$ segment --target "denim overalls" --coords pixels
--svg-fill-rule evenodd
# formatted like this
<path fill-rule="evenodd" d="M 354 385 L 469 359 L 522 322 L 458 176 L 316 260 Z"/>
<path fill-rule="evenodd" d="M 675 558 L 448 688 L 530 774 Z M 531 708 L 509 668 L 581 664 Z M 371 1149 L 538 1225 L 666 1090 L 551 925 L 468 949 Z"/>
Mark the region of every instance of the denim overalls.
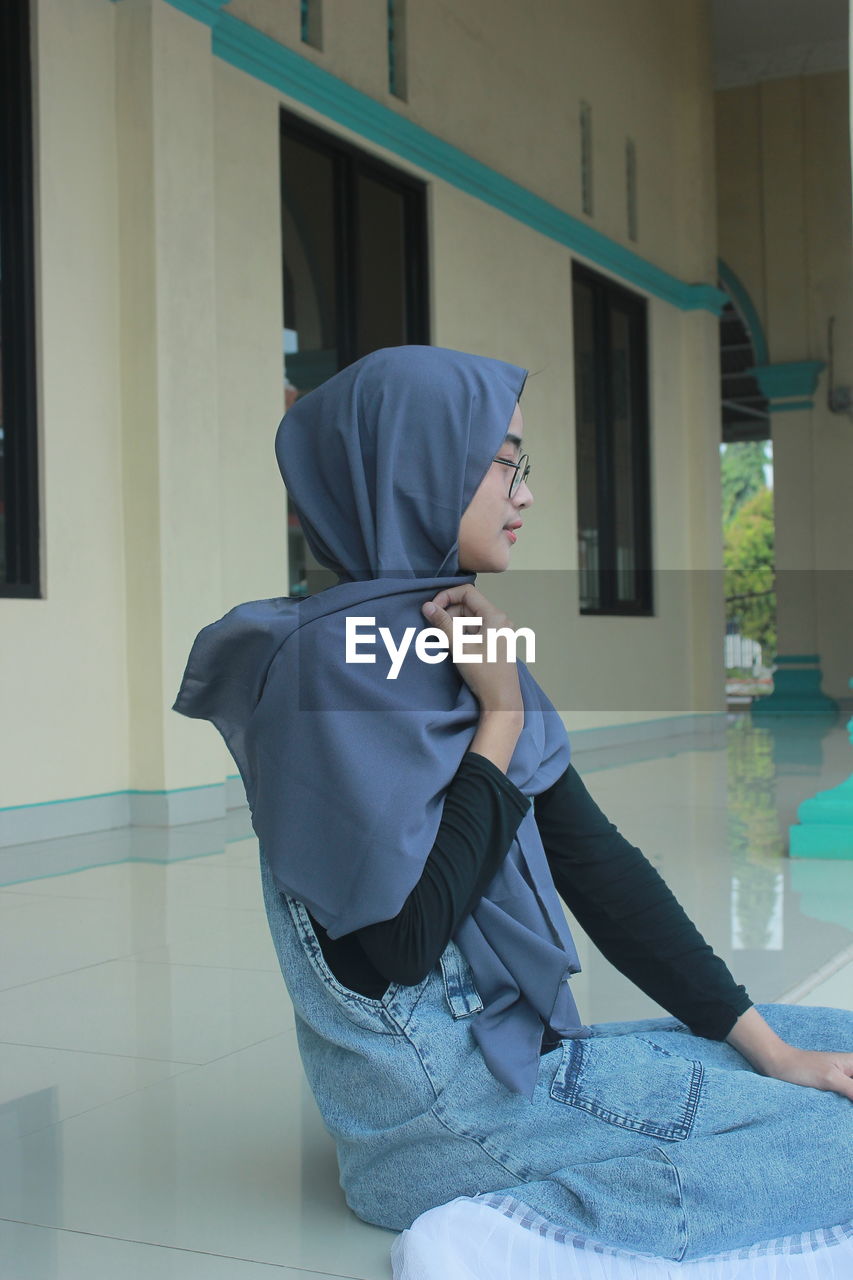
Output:
<path fill-rule="evenodd" d="M 380 1000 L 349 991 L 330 972 L 303 904 L 278 890 L 261 848 L 262 887 L 271 933 L 294 1009 L 299 1050 L 310 1087 L 337 1149 L 341 1185 L 352 1211 L 368 1222 L 401 1231 L 423 1212 L 456 1197 L 496 1191 L 509 1192 L 552 1222 L 602 1242 L 679 1261 L 853 1220 L 853 1102 L 837 1094 L 763 1077 L 730 1045 L 695 1036 L 675 1017 L 595 1024 L 590 1039 L 565 1040 L 542 1057 L 533 1100 L 513 1093 L 490 1074 L 471 1031 L 471 1019 L 482 1006 L 468 963 L 452 940 L 429 975 L 416 986 L 391 985 Z M 783 1039 L 802 1048 L 853 1051 L 853 1013 L 835 1009 L 771 1004 L 756 1007 Z"/>

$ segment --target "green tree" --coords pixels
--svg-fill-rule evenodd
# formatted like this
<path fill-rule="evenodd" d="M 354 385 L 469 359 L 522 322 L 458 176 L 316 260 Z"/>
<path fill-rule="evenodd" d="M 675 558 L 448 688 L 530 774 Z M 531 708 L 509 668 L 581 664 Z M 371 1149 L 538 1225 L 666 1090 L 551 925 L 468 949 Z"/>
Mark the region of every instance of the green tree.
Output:
<path fill-rule="evenodd" d="M 775 594 L 771 594 L 774 586 L 774 527 L 772 491 L 765 486 L 743 503 L 724 529 L 724 556 L 726 608 L 727 622 L 737 621 L 739 633 L 761 643 L 765 659 L 772 659 L 776 648 Z M 747 599 L 731 598 L 751 596 Z"/>
<path fill-rule="evenodd" d="M 723 445 L 721 453 L 722 503 L 722 517 L 724 529 L 737 514 L 744 504 L 766 487 L 764 467 L 768 460 L 764 441 L 745 441 Z"/>

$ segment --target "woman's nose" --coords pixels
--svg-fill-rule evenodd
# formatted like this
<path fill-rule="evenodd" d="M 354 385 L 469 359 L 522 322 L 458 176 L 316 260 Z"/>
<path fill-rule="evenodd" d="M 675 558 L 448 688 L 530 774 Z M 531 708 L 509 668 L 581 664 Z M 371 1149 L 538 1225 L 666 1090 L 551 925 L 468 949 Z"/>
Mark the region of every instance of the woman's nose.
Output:
<path fill-rule="evenodd" d="M 533 495 L 526 481 L 523 481 L 520 485 L 514 497 L 515 505 L 520 508 L 527 508 L 531 506 L 534 500 Z"/>

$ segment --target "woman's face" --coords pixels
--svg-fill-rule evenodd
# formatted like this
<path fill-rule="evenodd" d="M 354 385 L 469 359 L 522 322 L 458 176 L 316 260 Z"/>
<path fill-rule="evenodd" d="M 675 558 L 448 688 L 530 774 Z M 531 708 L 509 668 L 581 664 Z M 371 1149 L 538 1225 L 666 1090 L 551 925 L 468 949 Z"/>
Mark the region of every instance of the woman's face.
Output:
<path fill-rule="evenodd" d="M 501 572 L 509 567 L 512 547 L 515 539 L 508 531 L 511 527 L 516 534 L 522 522 L 520 512 L 531 505 L 533 497 L 526 483 L 521 483 L 510 499 L 508 488 L 516 472 L 498 462 L 493 462 L 461 518 L 459 533 L 459 566 L 461 572 Z M 508 438 L 495 456 L 511 461 L 518 461 L 524 422 L 517 402 L 508 427 L 508 436 L 514 436 L 518 443 Z"/>

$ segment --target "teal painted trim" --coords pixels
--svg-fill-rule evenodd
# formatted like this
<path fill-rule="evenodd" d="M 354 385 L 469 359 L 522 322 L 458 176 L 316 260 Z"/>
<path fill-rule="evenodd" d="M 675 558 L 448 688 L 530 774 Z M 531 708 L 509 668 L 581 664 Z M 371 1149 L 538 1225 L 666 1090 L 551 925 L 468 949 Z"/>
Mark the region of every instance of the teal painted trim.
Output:
<path fill-rule="evenodd" d="M 190 16 L 208 24 L 212 25 L 218 20 L 220 9 L 229 0 L 167 0 L 172 6 L 184 12 Z"/>
<path fill-rule="evenodd" d="M 728 299 L 726 292 L 711 284 L 684 282 L 411 121 L 253 27 L 220 10 L 225 0 L 167 0 L 171 5 L 212 26 L 212 52 L 226 62 L 497 209 L 568 248 L 634 286 L 685 311 L 705 310 L 719 316 Z"/>
<path fill-rule="evenodd" d="M 853 776 L 836 787 L 821 792 L 801 802 L 797 811 L 799 822 L 803 824 L 811 823 L 824 825 L 835 824 L 849 826 L 853 837 Z"/>
<path fill-rule="evenodd" d="M 791 857 L 838 859 L 853 859 L 853 776 L 838 786 L 821 792 L 801 802 L 796 813 L 800 824 L 789 827 L 789 853 Z"/>
<path fill-rule="evenodd" d="M 116 796 L 143 795 L 175 795 L 193 791 L 221 787 L 223 783 L 199 784 L 191 786 L 166 790 L 149 790 L 127 789 L 105 793 L 94 793 L 89 795 L 61 798 L 63 799 L 27 804 L 6 806 L 0 807 L 0 813 L 16 810 L 41 808 L 52 805 L 73 803 L 81 801 L 105 798 Z"/>
<path fill-rule="evenodd" d="M 633 285 L 685 311 L 706 310 L 718 316 L 727 300 L 725 292 L 708 283 L 688 284 L 651 263 L 513 181 L 318 66 L 306 58 L 228 14 L 221 13 L 213 26 L 212 51 L 221 59 L 371 141 L 496 208 Z"/>
<path fill-rule="evenodd" d="M 0 812 L 25 809 L 31 809 L 86 800 L 105 798 L 113 796 L 140 795 L 176 795 L 198 790 L 220 788 L 223 783 L 212 783 L 165 790 L 145 790 L 129 789 L 42 802 L 35 802 L 31 804 L 0 807 Z M 580 750 L 584 734 L 600 734 L 602 730 L 609 731 L 642 729 L 650 725 L 660 725 L 668 723 L 675 727 L 695 720 L 696 714 L 701 714 L 704 719 L 713 718 L 721 721 L 725 719 L 726 713 L 693 713 L 687 712 L 681 715 L 654 718 L 617 725 L 595 726 L 572 732 L 571 737 Z M 227 780 L 242 780 L 239 773 L 226 775 Z"/>
<path fill-rule="evenodd" d="M 802 695 L 781 694 L 777 697 L 775 692 L 752 701 L 750 709 L 752 719 L 760 721 L 765 718 L 776 717 L 794 720 L 798 717 L 820 717 L 833 724 L 838 717 L 837 707 L 833 700 L 820 693 L 812 698 Z"/>
<path fill-rule="evenodd" d="M 763 394 L 770 400 L 775 400 L 797 396 L 802 397 L 811 397 L 815 393 L 820 373 L 826 366 L 824 361 L 817 360 L 780 362 L 775 364 L 761 364 L 748 368 L 744 372 L 755 377 Z"/>
<path fill-rule="evenodd" d="M 718 271 L 719 277 L 745 324 L 752 340 L 757 361 L 761 365 L 767 365 L 769 361 L 768 347 L 762 323 L 755 307 L 747 290 L 737 275 L 722 259 L 718 259 Z"/>
<path fill-rule="evenodd" d="M 779 655 L 776 659 L 773 690 L 770 694 L 753 701 L 750 710 L 753 719 L 760 720 L 766 717 L 822 717 L 833 721 L 838 718 L 839 710 L 837 702 L 821 691 L 822 672 L 819 666 L 819 655 Z"/>
<path fill-rule="evenodd" d="M 222 8 L 230 0 L 166 0 L 173 7 L 208 25 L 213 26 L 218 19 Z M 119 0 L 113 0 L 114 4 Z"/>
<path fill-rule="evenodd" d="M 775 413 L 793 411 L 810 410 L 814 408 L 814 400 L 796 400 L 773 403 L 769 403 L 768 408 L 770 413 Z"/>
<path fill-rule="evenodd" d="M 794 825 L 789 828 L 789 857 L 796 858 L 835 859 L 853 859 L 853 825 L 816 825 Z"/>
<path fill-rule="evenodd" d="M 789 828 L 789 853 L 791 857 L 842 859 L 853 859 L 853 775 L 839 785 L 823 791 L 801 802 L 797 811 L 799 824 Z M 853 718 L 846 725 L 853 746 Z M 853 689 L 853 678 L 848 683 Z"/>

